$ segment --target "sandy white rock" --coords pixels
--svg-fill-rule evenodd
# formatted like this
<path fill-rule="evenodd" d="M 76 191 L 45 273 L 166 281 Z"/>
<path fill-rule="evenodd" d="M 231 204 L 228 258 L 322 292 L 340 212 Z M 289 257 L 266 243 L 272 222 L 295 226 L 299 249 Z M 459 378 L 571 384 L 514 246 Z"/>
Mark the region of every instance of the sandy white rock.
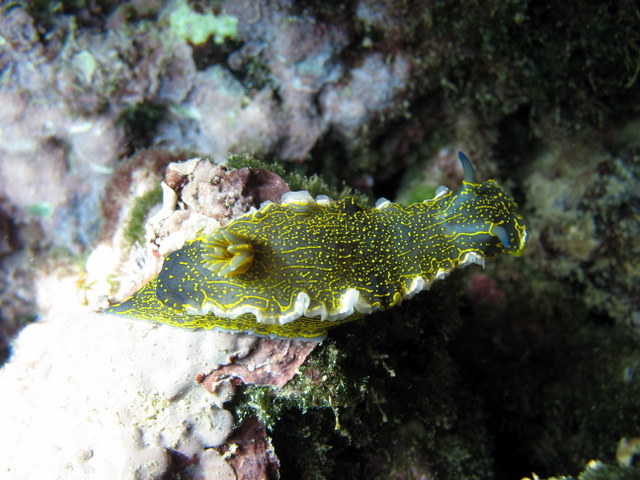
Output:
<path fill-rule="evenodd" d="M 0 478 L 41 479 L 46 478 L 85 479 L 149 479 L 162 477 L 171 465 L 170 449 L 189 457 L 196 455 L 201 462 L 190 467 L 189 473 L 200 478 L 235 479 L 232 468 L 213 450 L 207 448 L 223 444 L 234 426 L 231 414 L 218 406 L 210 394 L 193 381 L 196 373 L 209 371 L 235 357 L 245 357 L 256 340 L 252 337 L 208 331 L 189 331 L 93 313 L 73 302 L 72 280 L 49 279 L 38 287 L 53 302 L 42 320 L 25 328 L 15 343 L 13 356 L 0 372 L 0 423 L 4 431 L 0 441 Z"/>

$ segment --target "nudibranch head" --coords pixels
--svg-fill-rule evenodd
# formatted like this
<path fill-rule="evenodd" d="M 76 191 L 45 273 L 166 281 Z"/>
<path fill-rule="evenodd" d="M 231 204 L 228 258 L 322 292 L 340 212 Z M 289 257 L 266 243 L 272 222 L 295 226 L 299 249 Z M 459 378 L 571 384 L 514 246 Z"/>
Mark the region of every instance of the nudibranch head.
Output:
<path fill-rule="evenodd" d="M 526 241 L 526 227 L 514 201 L 494 180 L 476 183 L 472 166 L 464 154 L 459 154 L 466 175 L 459 191 L 440 190 L 434 199 L 406 206 L 383 201 L 370 208 L 360 205 L 351 196 L 336 202 L 322 195 L 315 199 L 305 192 L 294 192 L 284 195 L 280 204 L 267 203 L 220 228 L 209 237 L 192 240 L 166 257 L 159 274 L 131 298 L 108 309 L 109 313 L 153 320 L 189 328 L 216 328 L 229 331 L 245 331 L 268 336 L 322 340 L 328 328 L 395 305 L 423 290 L 455 269 L 473 263 L 484 264 L 484 260 L 502 253 L 522 255 Z"/>
<path fill-rule="evenodd" d="M 454 193 L 448 192 L 441 196 L 440 201 L 445 200 L 449 195 L 450 199 L 448 206 L 438 216 L 446 220 L 447 228 L 451 241 L 463 248 L 477 248 L 479 244 L 483 245 L 483 253 L 485 258 L 491 258 L 503 253 L 519 256 L 523 254 L 526 245 L 527 233 L 523 218 L 517 212 L 517 203 L 493 180 L 489 180 L 482 183 L 476 183 L 472 165 L 463 152 L 457 152 L 464 169 L 464 178 L 461 188 Z"/>

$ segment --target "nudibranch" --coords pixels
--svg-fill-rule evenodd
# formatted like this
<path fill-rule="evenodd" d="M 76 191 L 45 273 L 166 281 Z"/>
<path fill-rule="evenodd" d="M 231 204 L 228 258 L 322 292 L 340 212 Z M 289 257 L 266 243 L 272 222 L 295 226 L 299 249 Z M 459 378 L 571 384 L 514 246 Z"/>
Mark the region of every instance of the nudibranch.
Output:
<path fill-rule="evenodd" d="M 519 256 L 524 252 L 527 234 L 524 222 L 513 199 L 493 180 L 476 183 L 472 165 L 464 153 L 458 152 L 465 173 L 462 185 L 455 193 L 443 186 L 438 189 L 434 198 L 405 206 L 380 198 L 373 209 L 360 205 L 351 196 L 335 202 L 322 194 L 314 199 L 305 191 L 284 194 L 279 204 L 267 202 L 215 231 L 211 236 L 192 240 L 166 257 L 159 274 L 128 300 L 110 307 L 105 312 L 135 318 L 146 319 L 186 328 L 213 328 L 234 332 L 249 332 L 264 336 L 322 341 L 328 329 L 378 310 L 385 310 L 429 287 L 435 281 L 446 277 L 453 269 L 473 264 L 484 265 L 485 259 L 504 253 Z"/>

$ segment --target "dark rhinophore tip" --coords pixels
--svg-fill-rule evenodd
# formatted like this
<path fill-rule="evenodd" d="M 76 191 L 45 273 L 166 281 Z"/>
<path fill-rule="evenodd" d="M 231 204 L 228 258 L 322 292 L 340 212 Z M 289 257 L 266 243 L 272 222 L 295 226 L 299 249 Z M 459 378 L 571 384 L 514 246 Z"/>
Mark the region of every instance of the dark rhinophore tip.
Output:
<path fill-rule="evenodd" d="M 473 166 L 471 162 L 468 158 L 462 151 L 458 151 L 457 154 L 462 166 L 464 173 L 464 181 L 468 183 L 475 183 L 475 172 Z"/>

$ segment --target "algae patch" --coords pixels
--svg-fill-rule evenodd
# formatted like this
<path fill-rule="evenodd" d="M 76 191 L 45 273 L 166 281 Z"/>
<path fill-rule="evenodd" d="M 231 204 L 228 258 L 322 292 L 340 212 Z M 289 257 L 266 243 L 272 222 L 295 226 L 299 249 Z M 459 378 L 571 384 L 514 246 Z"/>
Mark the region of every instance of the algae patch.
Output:
<path fill-rule="evenodd" d="M 124 238 L 129 245 L 133 245 L 135 242 L 144 243 L 145 223 L 152 207 L 162 202 L 162 189 L 158 186 L 136 198 L 127 223 L 127 227 L 124 232 Z"/>
<path fill-rule="evenodd" d="M 237 34 L 237 18 L 229 15 L 215 15 L 211 12 L 199 13 L 191 9 L 186 2 L 178 2 L 173 10 L 169 15 L 169 22 L 172 33 L 177 37 L 188 41 L 193 44 L 198 45 L 206 43 L 212 35 L 216 44 L 221 44 L 228 38 L 235 38 Z"/>

